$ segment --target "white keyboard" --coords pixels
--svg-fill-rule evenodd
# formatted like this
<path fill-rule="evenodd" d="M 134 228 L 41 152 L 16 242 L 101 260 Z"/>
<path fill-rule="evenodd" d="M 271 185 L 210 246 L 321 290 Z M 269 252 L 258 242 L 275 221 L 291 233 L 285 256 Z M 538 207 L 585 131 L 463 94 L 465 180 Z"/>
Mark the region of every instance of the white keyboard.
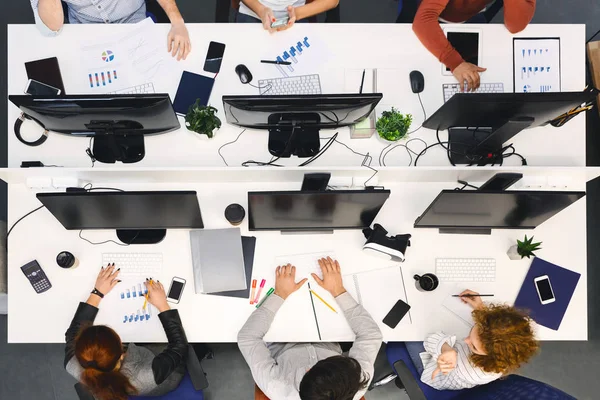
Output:
<path fill-rule="evenodd" d="M 261 95 L 286 95 L 309 94 L 322 94 L 321 90 L 320 79 L 318 73 L 313 75 L 309 75 L 280 78 L 276 78 L 260 80 L 258 81 L 259 91 Z"/>
<path fill-rule="evenodd" d="M 481 83 L 480 87 L 476 90 L 472 92 L 466 92 L 467 86 L 465 83 L 465 89 L 464 93 L 504 93 L 504 87 L 503 83 Z M 444 102 L 446 102 L 455 94 L 460 92 L 460 87 L 458 83 L 452 84 L 443 84 L 443 88 Z"/>
<path fill-rule="evenodd" d="M 121 268 L 119 276 L 126 277 L 141 277 L 145 278 L 156 277 L 160 275 L 162 271 L 163 261 L 163 257 L 162 253 L 102 253 L 102 266 L 105 266 L 110 263 L 114 263 L 116 268 Z"/>
<path fill-rule="evenodd" d="M 107 93 L 110 94 L 151 94 L 155 93 L 155 91 L 153 83 L 147 83 L 143 84 L 127 88 Z"/>
<path fill-rule="evenodd" d="M 496 263 L 496 259 L 480 258 L 438 258 L 436 261 L 436 271 L 435 273 L 441 282 L 495 282 Z"/>

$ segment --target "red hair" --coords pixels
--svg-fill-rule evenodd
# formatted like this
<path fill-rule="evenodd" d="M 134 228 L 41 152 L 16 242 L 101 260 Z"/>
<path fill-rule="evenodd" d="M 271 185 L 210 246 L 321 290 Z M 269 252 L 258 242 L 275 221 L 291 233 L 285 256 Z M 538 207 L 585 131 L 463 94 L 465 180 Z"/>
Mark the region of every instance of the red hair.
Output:
<path fill-rule="evenodd" d="M 481 309 L 477 309 L 472 312 L 472 316 L 479 331 L 479 337 L 487 355 L 472 354 L 470 358 L 473 364 L 481 368 L 486 372 L 507 374 L 517 369 L 537 353 L 539 346 L 534 334 L 530 318 L 525 314 L 511 306 L 490 304 Z"/>
<path fill-rule="evenodd" d="M 107 326 L 98 325 L 85 327 L 80 331 L 75 341 L 75 355 L 79 363 L 84 369 L 80 379 L 99 400 L 127 400 L 129 395 L 135 394 L 136 390 L 125 375 L 116 368 L 123 353 L 123 347 L 120 338 L 116 332 Z"/>

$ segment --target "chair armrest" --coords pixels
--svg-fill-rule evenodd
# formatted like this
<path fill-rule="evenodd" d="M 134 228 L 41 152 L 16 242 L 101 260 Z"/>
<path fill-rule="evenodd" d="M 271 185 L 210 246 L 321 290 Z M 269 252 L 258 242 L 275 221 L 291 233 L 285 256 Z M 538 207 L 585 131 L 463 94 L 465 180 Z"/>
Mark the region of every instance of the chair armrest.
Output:
<path fill-rule="evenodd" d="M 419 386 L 417 382 L 417 378 L 415 378 L 402 359 L 394 363 L 394 368 L 398 377 L 402 383 L 410 400 L 427 400 L 423 392 Z"/>
<path fill-rule="evenodd" d="M 79 382 L 74 385 L 74 387 L 78 396 L 79 400 L 95 400 L 95 398 L 87 388 L 86 386 Z"/>
<path fill-rule="evenodd" d="M 188 344 L 188 356 L 186 366 L 188 372 L 195 390 L 199 391 L 207 388 L 209 384 L 203 369 L 199 360 L 192 346 Z"/>

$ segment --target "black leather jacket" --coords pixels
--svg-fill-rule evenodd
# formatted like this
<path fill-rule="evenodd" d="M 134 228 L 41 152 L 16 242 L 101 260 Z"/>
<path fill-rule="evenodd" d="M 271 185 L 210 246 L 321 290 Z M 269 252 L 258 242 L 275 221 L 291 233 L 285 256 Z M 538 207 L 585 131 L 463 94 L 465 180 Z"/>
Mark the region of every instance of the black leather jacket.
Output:
<path fill-rule="evenodd" d="M 167 348 L 159 354 L 154 357 L 152 364 L 152 370 L 156 384 L 159 385 L 176 369 L 186 363 L 188 354 L 188 342 L 177 310 L 170 310 L 162 312 L 158 315 L 166 334 L 168 341 Z M 98 308 L 82 302 L 79 305 L 71 323 L 65 334 L 66 342 L 64 364 L 65 368 L 70 359 L 75 356 L 74 345 L 74 340 L 82 325 L 88 323 L 93 323 L 98 312 Z"/>

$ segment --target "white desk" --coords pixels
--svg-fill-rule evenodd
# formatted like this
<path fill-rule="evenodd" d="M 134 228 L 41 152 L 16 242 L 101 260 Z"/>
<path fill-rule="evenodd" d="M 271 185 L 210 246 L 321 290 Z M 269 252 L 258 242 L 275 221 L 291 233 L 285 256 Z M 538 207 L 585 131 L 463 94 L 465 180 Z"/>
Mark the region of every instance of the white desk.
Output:
<path fill-rule="evenodd" d="M 330 57 L 312 72 L 320 74 L 323 93 L 356 92 L 357 88 L 345 88 L 345 75 L 349 69 L 377 68 L 382 76 L 391 77 L 377 89 L 385 94 L 378 111 L 393 106 L 414 116 L 414 128 L 422 122 L 423 116 L 417 97 L 410 90 L 408 74 L 413 70 L 420 70 L 425 78 L 425 88 L 422 97 L 428 117 L 442 105 L 442 83 L 451 83 L 455 78 L 442 76 L 440 64 L 420 43 L 407 24 L 297 24 L 291 30 L 271 36 L 256 24 L 187 24 L 193 43 L 193 51 L 187 61 L 179 63 L 180 69 L 154 82 L 157 92 L 168 92 L 173 99 L 182 69 L 201 74 L 208 43 L 212 40 L 227 43 L 225 57 L 211 97 L 211 103 L 220 110 L 219 115 L 225 123 L 221 95 L 257 94 L 257 90 L 247 85 L 242 85 L 234 71 L 236 64 L 247 64 L 255 79 L 275 77 L 279 75 L 273 66 L 258 63 L 271 48 L 277 49 L 290 40 L 309 34 L 327 41 Z M 105 35 L 125 32 L 133 28 L 126 25 L 68 25 L 58 38 L 43 38 L 33 25 L 8 25 L 8 94 L 21 94 L 26 84 L 25 62 L 46 57 L 58 56 L 67 93 L 73 94 L 86 90 L 74 84 L 74 78 L 80 69 L 79 47 Z M 146 158 L 131 167 L 224 166 L 216 151 L 220 146 L 236 138 L 241 129 L 225 124 L 213 140 L 206 140 L 183 128 L 176 132 L 146 138 Z M 585 116 L 579 116 L 562 128 L 541 127 L 518 134 L 513 141 L 517 151 L 526 157 L 530 166 L 585 166 Z M 32 148 L 19 143 L 13 133 L 13 124 L 19 113 L 17 108 L 8 102 L 8 166 L 17 168 L 23 160 L 40 160 L 46 164 L 74 167 L 90 167 L 90 161 L 85 152 L 89 142 L 85 139 L 52 134 L 43 146 Z M 562 91 L 581 91 L 585 85 L 585 25 L 531 25 L 514 37 L 561 37 Z M 489 69 L 482 76 L 485 82 L 503 82 L 506 91 L 512 91 L 512 36 L 501 24 L 480 25 L 484 46 L 481 64 Z M 267 131 L 248 130 L 238 142 L 222 150 L 230 166 L 237 166 L 249 159 L 263 161 L 271 158 L 267 150 Z M 363 158 L 353 154 L 341 145 L 335 144 L 312 165 L 319 166 L 360 166 Z M 339 129 L 341 140 L 360 152 L 369 152 L 376 160 L 384 145 L 375 135 L 371 139 L 349 140 L 349 128 Z M 420 166 L 448 166 L 446 153 L 441 148 L 432 148 L 419 162 Z M 388 166 L 408 166 L 408 155 L 398 148 L 385 160 Z M 411 136 L 423 138 L 429 144 L 435 143 L 435 131 L 423 129 Z M 39 136 L 39 128 L 30 122 L 23 127 L 24 136 L 34 138 Z M 295 167 L 302 161 L 294 157 L 281 162 L 286 165 Z M 517 156 L 506 160 L 505 165 L 521 165 Z M 320 137 L 330 137 L 333 131 L 323 130 Z M 156 26 L 166 37 L 168 26 Z M 414 149 L 420 151 L 422 145 L 414 142 Z M 444 141 L 448 137 L 444 131 L 441 136 Z"/>
<path fill-rule="evenodd" d="M 414 274 L 434 271 L 435 257 L 491 257 L 497 260 L 496 282 L 471 288 L 494 293 L 496 302 L 514 302 L 530 261 L 510 261 L 506 255 L 507 248 L 525 233 L 543 241 L 540 257 L 580 273 L 581 277 L 559 331 L 539 327 L 539 337 L 543 340 L 587 340 L 586 200 L 580 200 L 533 231 L 509 230 L 494 230 L 491 236 L 439 235 L 435 229 L 413 229 L 413 222 L 441 190 L 455 187 L 455 177 L 481 183 L 495 172 L 489 169 L 473 170 L 448 169 L 439 171 L 422 169 L 409 171 L 383 171 L 380 182 L 393 192 L 376 220 L 392 233 L 410 233 L 414 236 L 405 261 L 402 265 L 413 322 L 409 327 L 392 330 L 381 324 L 385 340 L 420 340 L 429 332 L 441 329 L 466 335 L 468 328 L 440 305 L 453 284 L 443 284 L 433 293 L 418 293 L 409 278 Z M 125 248 L 112 245 L 92 246 L 78 238 L 78 231 L 67 231 L 47 210 L 42 209 L 21 222 L 11 234 L 8 246 L 8 276 L 10 288 L 8 342 L 60 342 L 79 302 L 85 300 L 94 283 L 100 264 L 102 252 L 123 251 L 163 252 L 165 261 L 164 272 L 158 279 L 168 284 L 172 276 L 184 277 L 188 283 L 178 308 L 189 340 L 197 342 L 234 342 L 238 331 L 254 308 L 244 299 L 194 294 L 188 231 L 170 229 L 164 241 L 154 246 L 133 246 Z M 246 206 L 248 190 L 296 190 L 304 170 L 267 170 L 254 182 L 246 182 L 256 171 L 230 169 L 222 173 L 202 170 L 190 171 L 119 172 L 88 171 L 75 173 L 83 180 L 93 181 L 95 186 L 114 186 L 129 190 L 157 190 L 192 189 L 197 191 L 206 229 L 229 227 L 223 216 L 224 207 L 234 201 Z M 242 233 L 257 236 L 253 278 L 268 278 L 267 288 L 274 284 L 274 256 L 334 250 L 346 274 L 395 265 L 361 253 L 364 239 L 360 231 L 338 231 L 331 235 L 311 235 L 287 236 L 274 232 L 247 232 L 247 220 L 241 225 Z M 21 216 L 39 205 L 34 193 L 18 182 L 32 171 L 2 170 L 0 176 L 9 182 L 9 226 Z M 42 295 L 36 294 L 18 267 L 37 258 L 54 287 Z M 139 329 L 131 333 L 117 323 L 115 327 L 125 341 L 150 342 L 167 340 L 160 329 Z M 318 339 L 301 327 L 295 328 L 268 332 L 267 341 L 313 341 Z M 67 249 L 80 258 L 81 266 L 72 270 L 62 270 L 55 263 L 56 254 Z M 562 171 L 573 177 L 568 190 L 585 190 L 585 182 L 593 177 L 588 170 L 574 169 Z M 113 231 L 85 231 L 83 236 L 95 242 L 115 237 Z M 104 299 L 96 323 L 111 323 L 110 300 Z M 530 167 L 518 171 L 551 176 L 555 173 Z M 353 340 L 351 332 L 338 339 Z M 364 169 L 356 169 L 356 176 L 367 174 Z M 113 180 L 100 180 L 108 175 Z M 63 174 L 75 174 L 65 169 Z M 108 296 L 117 296 L 116 290 Z"/>

